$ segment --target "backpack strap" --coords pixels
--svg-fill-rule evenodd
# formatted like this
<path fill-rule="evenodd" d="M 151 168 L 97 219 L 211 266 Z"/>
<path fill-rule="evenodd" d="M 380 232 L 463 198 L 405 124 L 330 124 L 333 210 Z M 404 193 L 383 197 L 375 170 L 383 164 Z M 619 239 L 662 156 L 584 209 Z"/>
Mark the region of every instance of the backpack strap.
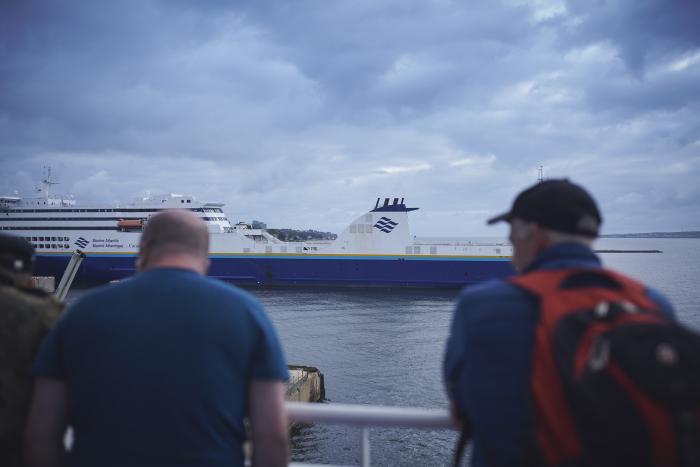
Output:
<path fill-rule="evenodd" d="M 539 302 L 540 316 L 535 332 L 531 386 L 535 408 L 535 442 L 544 462 L 549 465 L 560 465 L 580 458 L 583 448 L 564 390 L 555 358 L 553 337 L 556 325 L 563 316 L 592 309 L 602 302 L 618 302 L 622 299 L 641 309 L 655 309 L 654 303 L 646 296 L 646 290 L 643 284 L 610 270 L 572 268 L 537 271 L 508 279 L 511 283 L 535 296 Z"/>
<path fill-rule="evenodd" d="M 642 283 L 614 271 L 605 268 L 595 269 L 569 268 L 568 269 L 542 270 L 510 278 L 509 281 L 515 285 L 526 290 L 540 299 L 551 299 L 558 295 L 566 295 L 571 292 L 580 300 L 580 289 L 595 289 L 599 291 L 609 290 L 613 293 L 608 294 L 612 300 L 622 294 L 629 300 L 639 307 L 647 309 L 656 307 L 646 294 L 646 288 Z M 576 281 L 577 277 L 583 280 Z"/>
<path fill-rule="evenodd" d="M 455 445 L 454 452 L 453 462 L 452 463 L 453 467 L 459 467 L 463 456 L 466 445 L 471 437 L 471 432 L 470 428 L 463 426 L 461 430 L 457 441 Z"/>

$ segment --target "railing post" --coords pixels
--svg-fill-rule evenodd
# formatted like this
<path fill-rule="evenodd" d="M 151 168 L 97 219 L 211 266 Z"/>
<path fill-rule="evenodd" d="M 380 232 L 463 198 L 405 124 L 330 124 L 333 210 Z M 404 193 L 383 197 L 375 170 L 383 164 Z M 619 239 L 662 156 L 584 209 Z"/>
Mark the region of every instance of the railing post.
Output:
<path fill-rule="evenodd" d="M 85 254 L 79 250 L 76 250 L 69 261 L 61 280 L 58 286 L 54 292 L 54 296 L 60 301 L 64 301 L 65 298 L 81 263 L 85 257 Z"/>
<path fill-rule="evenodd" d="M 370 467 L 370 451 L 369 432 L 369 428 L 362 428 L 361 451 L 361 457 L 362 455 L 361 464 L 362 467 Z"/>

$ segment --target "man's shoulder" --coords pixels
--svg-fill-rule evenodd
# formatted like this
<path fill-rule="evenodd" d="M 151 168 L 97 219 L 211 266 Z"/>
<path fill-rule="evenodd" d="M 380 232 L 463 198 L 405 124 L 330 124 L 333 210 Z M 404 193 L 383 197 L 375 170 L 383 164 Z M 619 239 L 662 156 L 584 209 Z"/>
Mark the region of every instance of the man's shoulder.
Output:
<path fill-rule="evenodd" d="M 502 301 L 519 300 L 527 299 L 527 295 L 523 290 L 506 280 L 500 279 L 496 280 L 490 280 L 482 283 L 469 286 L 463 289 L 460 293 L 458 299 L 460 303 L 498 303 Z"/>
<path fill-rule="evenodd" d="M 0 309 L 7 310 L 13 310 L 20 313 L 28 313 L 34 315 L 41 316 L 43 320 L 48 320 L 49 324 L 55 320 L 63 309 L 63 303 L 57 300 L 50 294 L 42 290 L 36 289 L 25 289 L 9 286 L 2 285 L 0 288 Z"/>
<path fill-rule="evenodd" d="M 178 276 L 177 281 L 183 282 L 183 290 L 186 288 L 188 295 L 197 295 L 202 302 L 206 302 L 209 306 L 213 306 L 218 309 L 225 309 L 231 311 L 235 310 L 253 315 L 257 317 L 262 313 L 262 307 L 256 298 L 250 293 L 231 284 L 218 279 L 199 274 Z"/>
<path fill-rule="evenodd" d="M 462 315 L 465 320 L 498 320 L 526 316 L 530 318 L 529 314 L 523 312 L 536 311 L 536 302 L 534 298 L 522 289 L 504 279 L 488 281 L 480 284 L 466 287 L 459 295 L 457 307 L 457 312 Z"/>
<path fill-rule="evenodd" d="M 200 275 L 196 284 L 204 291 L 210 294 L 213 300 L 222 300 L 228 303 L 241 305 L 258 306 L 257 300 L 252 294 L 232 284 L 224 282 L 224 281 L 206 276 Z"/>
<path fill-rule="evenodd" d="M 664 294 L 657 290 L 653 288 L 647 286 L 646 289 L 647 296 L 658 305 L 663 312 L 672 317 L 675 317 L 675 312 L 672 305 L 670 301 Z"/>

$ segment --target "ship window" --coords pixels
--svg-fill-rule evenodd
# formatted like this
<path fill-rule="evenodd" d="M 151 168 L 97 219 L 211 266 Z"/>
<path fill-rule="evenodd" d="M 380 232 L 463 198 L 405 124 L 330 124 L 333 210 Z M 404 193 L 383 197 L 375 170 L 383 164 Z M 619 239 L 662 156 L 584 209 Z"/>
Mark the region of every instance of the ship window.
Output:
<path fill-rule="evenodd" d="M 51 241 L 56 241 L 56 237 L 51 237 Z"/>
<path fill-rule="evenodd" d="M 186 200 L 187 203 L 191 203 L 191 200 L 187 199 L 189 200 Z"/>
<path fill-rule="evenodd" d="M 37 241 L 37 237 L 32 237 L 32 241 Z"/>
<path fill-rule="evenodd" d="M 69 244 L 64 244 L 64 248 L 67 249 L 71 248 L 70 247 Z"/>
<path fill-rule="evenodd" d="M 69 241 L 69 238 L 68 237 L 64 237 L 64 241 Z"/>
<path fill-rule="evenodd" d="M 437 247 L 433 246 L 431 246 L 430 249 L 430 254 L 437 254 Z"/>
<path fill-rule="evenodd" d="M 351 224 L 350 229 L 350 233 L 357 233 L 357 225 L 355 224 Z"/>
<path fill-rule="evenodd" d="M 51 248 L 54 249 L 56 248 L 56 244 L 51 244 Z"/>
<path fill-rule="evenodd" d="M 250 253 L 250 248 L 244 248 L 243 252 L 246 253 Z"/>
<path fill-rule="evenodd" d="M 371 224 L 367 224 L 365 228 L 366 233 L 372 233 L 372 226 Z"/>
<path fill-rule="evenodd" d="M 417 246 L 413 248 L 414 252 L 414 254 L 420 254 L 420 247 Z"/>
<path fill-rule="evenodd" d="M 181 203 L 184 203 L 184 200 L 181 200 Z"/>
<path fill-rule="evenodd" d="M 406 254 L 412 254 L 412 248 L 411 246 L 407 246 L 406 249 Z"/>

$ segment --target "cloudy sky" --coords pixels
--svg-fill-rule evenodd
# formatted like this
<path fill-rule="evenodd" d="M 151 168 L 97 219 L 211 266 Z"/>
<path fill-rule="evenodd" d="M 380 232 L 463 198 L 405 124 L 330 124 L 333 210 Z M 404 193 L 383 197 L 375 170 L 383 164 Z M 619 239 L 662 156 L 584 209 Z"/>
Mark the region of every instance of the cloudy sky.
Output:
<path fill-rule="evenodd" d="M 261 219 L 273 227 L 295 227 L 337 231 L 373 205 L 378 196 L 400 196 L 420 209 L 412 218 L 413 234 L 453 236 L 502 235 L 506 228 L 485 228 L 484 219 L 507 208 L 518 191 L 535 182 L 540 164 L 547 178 L 568 177 L 583 184 L 597 196 L 605 217 L 605 233 L 700 229 L 700 2 L 694 0 L 613 0 L 453 1 L 448 0 L 256 1 L 63 1 L 3 0 L 0 4 L 0 194 L 30 194 L 45 166 L 52 166 L 58 190 L 82 200 L 127 201 L 145 193 L 176 192 L 226 202 L 231 221 Z"/>

